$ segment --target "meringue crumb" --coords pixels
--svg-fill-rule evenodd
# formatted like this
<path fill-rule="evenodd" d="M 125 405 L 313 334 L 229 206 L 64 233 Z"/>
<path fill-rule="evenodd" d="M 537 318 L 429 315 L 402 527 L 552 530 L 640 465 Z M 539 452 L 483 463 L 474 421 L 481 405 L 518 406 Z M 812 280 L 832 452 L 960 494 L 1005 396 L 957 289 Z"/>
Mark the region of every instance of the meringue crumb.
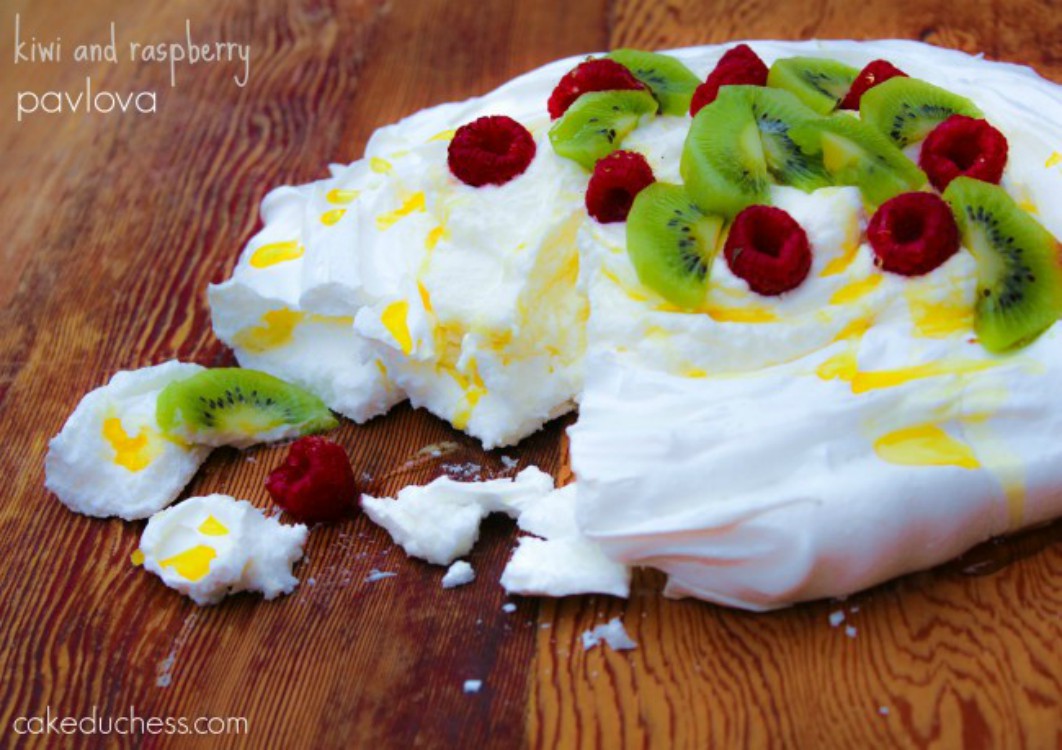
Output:
<path fill-rule="evenodd" d="M 475 694 L 481 691 L 482 685 L 482 680 L 474 679 L 464 680 L 463 687 L 463 692 L 466 694 Z"/>
<path fill-rule="evenodd" d="M 835 628 L 845 621 L 845 614 L 843 610 L 837 610 L 829 614 L 829 622 L 831 627 Z"/>
<path fill-rule="evenodd" d="M 600 624 L 590 630 L 584 631 L 581 636 L 584 651 L 594 647 L 604 641 L 615 651 L 629 650 L 637 648 L 637 644 L 628 635 L 619 617 L 615 617 L 607 623 Z"/>
<path fill-rule="evenodd" d="M 371 583 L 388 578 L 396 577 L 398 573 L 387 571 L 383 571 L 373 568 L 363 581 L 367 583 Z"/>
<path fill-rule="evenodd" d="M 856 627 L 850 625 L 845 627 L 845 632 L 846 636 L 850 638 L 855 638 L 857 634 L 857 630 Z"/>
<path fill-rule="evenodd" d="M 517 608 L 516 604 L 510 602 L 505 604 L 501 608 L 503 612 L 507 613 L 511 613 L 515 612 Z"/>
<path fill-rule="evenodd" d="M 889 706 L 879 706 L 878 713 L 883 716 L 888 716 L 890 712 Z"/>
<path fill-rule="evenodd" d="M 444 589 L 448 589 L 471 583 L 475 578 L 475 573 L 471 565 L 465 561 L 455 561 L 447 570 L 442 579 L 441 584 Z"/>

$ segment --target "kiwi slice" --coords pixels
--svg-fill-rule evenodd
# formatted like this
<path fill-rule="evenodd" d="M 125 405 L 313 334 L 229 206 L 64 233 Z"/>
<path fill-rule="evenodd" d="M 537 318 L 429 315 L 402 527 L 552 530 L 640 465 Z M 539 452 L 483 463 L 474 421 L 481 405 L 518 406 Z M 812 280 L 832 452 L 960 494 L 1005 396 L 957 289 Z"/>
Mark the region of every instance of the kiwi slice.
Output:
<path fill-rule="evenodd" d="M 797 145 L 807 153 L 821 154 L 824 166 L 836 184 L 858 186 L 865 201 L 876 206 L 901 193 L 918 190 L 927 183 L 926 174 L 883 134 L 852 116 L 838 113 L 832 116 L 808 121 L 790 129 L 790 136 Z"/>
<path fill-rule="evenodd" d="M 949 185 L 943 195 L 953 212 L 965 246 L 977 260 L 978 282 L 974 327 L 981 343 L 989 352 L 1000 353 L 1021 347 L 1031 342 L 1052 325 L 1062 312 L 1062 248 L 1054 236 L 1025 211 L 999 186 L 967 177 L 957 177 Z"/>
<path fill-rule="evenodd" d="M 715 101 L 702 108 L 693 119 L 680 159 L 680 172 L 690 195 L 703 212 L 732 218 L 748 205 L 767 203 L 769 198 L 767 165 L 757 122 L 743 87 L 723 86 Z"/>
<path fill-rule="evenodd" d="M 821 154 L 807 154 L 791 138 L 789 132 L 792 126 L 822 118 L 818 114 L 806 106 L 788 91 L 755 86 L 732 87 L 739 89 L 747 96 L 760 132 L 764 155 L 768 171 L 779 183 L 796 187 L 808 192 L 834 184 L 823 164 Z"/>
<path fill-rule="evenodd" d="M 219 368 L 202 371 L 188 378 L 173 382 L 161 391 L 157 399 L 156 418 L 161 430 L 169 436 L 191 443 L 216 446 L 229 445 L 243 448 L 258 443 L 279 440 L 331 429 L 337 426 L 337 420 L 319 398 L 301 388 L 263 372 L 239 368 Z"/>
<path fill-rule="evenodd" d="M 618 149 L 626 136 L 636 128 L 641 118 L 657 112 L 657 102 L 649 92 L 641 90 L 618 90 L 583 93 L 553 125 L 549 132 L 549 138 L 557 154 L 575 161 L 588 170 L 592 170 L 597 160 Z"/>
<path fill-rule="evenodd" d="M 640 81 L 650 88 L 659 105 L 662 114 L 682 116 L 689 112 L 692 95 L 702 81 L 681 62 L 674 57 L 656 53 L 625 48 L 612 51 L 608 56 L 628 69 Z"/>
<path fill-rule="evenodd" d="M 640 191 L 632 205 L 626 228 L 628 254 L 641 282 L 680 308 L 695 309 L 703 303 L 707 293 L 710 272 L 723 222 L 721 217 L 704 214 L 681 185 L 657 182 Z"/>
<path fill-rule="evenodd" d="M 860 115 L 862 120 L 887 136 L 900 148 L 923 139 L 941 122 L 956 113 L 976 118 L 983 118 L 983 113 L 968 99 L 918 79 L 905 77 L 895 77 L 873 87 L 863 94 L 860 103 Z"/>
<path fill-rule="evenodd" d="M 834 111 L 845 96 L 859 73 L 857 69 L 834 60 L 824 58 L 802 57 L 777 59 L 768 70 L 767 86 L 788 90 L 798 97 L 801 101 L 817 113 L 825 115 Z"/>

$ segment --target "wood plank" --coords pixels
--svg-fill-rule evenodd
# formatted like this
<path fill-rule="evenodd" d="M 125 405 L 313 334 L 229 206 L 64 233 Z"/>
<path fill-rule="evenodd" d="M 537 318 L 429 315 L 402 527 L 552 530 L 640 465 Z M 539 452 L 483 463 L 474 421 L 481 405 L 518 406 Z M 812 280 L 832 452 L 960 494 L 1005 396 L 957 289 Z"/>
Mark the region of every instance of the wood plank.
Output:
<path fill-rule="evenodd" d="M 313 532 L 297 593 L 270 604 L 245 595 L 202 610 L 128 563 L 143 524 L 94 521 L 69 513 L 43 491 L 43 452 L 79 397 L 118 370 L 178 357 L 210 365 L 232 361 L 210 332 L 204 287 L 229 275 L 239 249 L 258 225 L 258 203 L 268 188 L 323 176 L 327 162 L 354 160 L 375 128 L 426 106 L 485 92 L 523 71 L 559 57 L 616 46 L 667 47 L 743 38 L 909 36 L 1027 64 L 1062 82 L 1062 22 L 1052 0 L 954 5 L 943 0 L 847 3 L 580 1 L 457 3 L 445 0 L 308 0 L 292 3 L 227 0 L 206 10 L 160 1 L 15 2 L 5 3 L 4 23 L 19 11 L 27 32 L 72 42 L 97 40 L 113 18 L 122 39 L 177 40 L 188 17 L 204 40 L 252 41 L 254 59 L 248 88 L 234 88 L 231 65 L 179 69 L 180 83 L 170 90 L 165 66 L 12 66 L 5 40 L 0 98 L 9 108 L 19 90 L 74 90 L 86 75 L 111 90 L 159 89 L 159 116 L 55 115 L 19 125 L 9 109 L 0 121 L 5 170 L 0 182 L 0 221 L 9 231 L 0 251 L 0 418 L 6 428 L 0 468 L 10 487 L 0 508 L 0 676 L 0 745 L 13 744 L 12 718 L 43 713 L 120 715 L 134 705 L 139 716 L 246 716 L 251 733 L 224 738 L 230 746 L 754 746 L 1062 746 L 1058 648 L 1062 627 L 1062 524 L 991 545 L 952 565 L 886 585 L 839 603 L 823 602 L 760 616 L 659 597 L 660 575 L 640 574 L 629 603 L 603 597 L 519 601 L 516 613 L 504 614 L 497 579 L 512 544 L 512 523 L 492 520 L 471 558 L 480 578 L 473 587 L 443 592 L 439 570 L 407 559 L 364 518 Z M 554 424 L 514 451 L 483 453 L 474 442 L 420 412 L 403 407 L 363 427 L 345 424 L 335 437 L 349 449 L 370 493 L 388 493 L 447 471 L 444 464 L 478 463 L 485 477 L 504 474 L 503 453 L 568 478 L 562 424 Z M 285 451 L 269 446 L 247 453 L 217 451 L 189 489 L 189 495 L 222 490 L 268 506 L 261 480 Z M 640 646 L 635 652 L 582 651 L 581 631 L 618 614 Z M 155 745 L 160 741 L 96 737 L 84 746 Z M 853 639 L 827 621 L 840 608 L 857 631 Z M 469 678 L 485 679 L 483 693 L 464 696 L 460 685 Z M 365 584 L 372 568 L 396 571 L 398 577 Z M 421 449 L 441 443 L 444 455 L 424 457 Z"/>

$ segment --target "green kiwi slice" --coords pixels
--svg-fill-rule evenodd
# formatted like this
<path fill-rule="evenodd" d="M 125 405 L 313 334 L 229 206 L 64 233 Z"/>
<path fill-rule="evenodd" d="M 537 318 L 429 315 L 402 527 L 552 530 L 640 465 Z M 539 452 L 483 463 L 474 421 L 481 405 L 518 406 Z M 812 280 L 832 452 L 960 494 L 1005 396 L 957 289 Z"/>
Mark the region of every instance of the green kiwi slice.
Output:
<path fill-rule="evenodd" d="M 549 138 L 557 154 L 575 161 L 588 170 L 592 170 L 597 160 L 620 148 L 623 139 L 636 128 L 643 116 L 654 114 L 657 110 L 657 102 L 649 92 L 640 90 L 620 90 L 583 93 L 553 125 L 549 132 Z"/>
<path fill-rule="evenodd" d="M 1018 206 L 1002 187 L 967 177 L 958 177 L 949 184 L 943 195 L 955 216 L 964 244 L 977 260 L 978 282 L 974 327 L 982 346 L 990 352 L 1001 353 L 1021 347 L 1031 342 L 1052 325 L 1062 313 L 1062 249 L 1054 236 Z"/>
<path fill-rule="evenodd" d="M 680 163 L 680 173 L 690 195 L 703 212 L 732 218 L 748 205 L 768 203 L 769 198 L 767 165 L 758 125 L 743 87 L 723 86 L 715 101 L 704 107 L 694 117 L 683 148 Z"/>
<path fill-rule="evenodd" d="M 776 60 L 769 69 L 767 82 L 767 86 L 789 90 L 813 111 L 824 115 L 833 112 L 849 90 L 859 71 L 852 67 L 831 59 L 807 57 L 793 57 Z"/>
<path fill-rule="evenodd" d="M 633 201 L 626 228 L 628 254 L 641 282 L 658 293 L 670 302 L 684 309 L 694 309 L 703 304 L 707 293 L 710 273 L 723 223 L 720 217 L 703 214 L 682 186 L 657 182 L 643 189 Z"/>
<path fill-rule="evenodd" d="M 810 121 L 820 119 L 819 115 L 805 105 L 788 91 L 756 86 L 732 87 L 742 90 L 748 98 L 759 130 L 768 172 L 780 183 L 799 188 L 807 192 L 834 184 L 823 164 L 821 154 L 807 154 L 791 139 L 789 131 L 793 126 Z"/>
<path fill-rule="evenodd" d="M 682 116 L 689 112 L 692 95 L 702 81 L 681 62 L 675 58 L 667 55 L 632 49 L 625 48 L 611 51 L 607 56 L 628 68 L 635 77 L 651 89 L 653 95 L 659 103 L 662 114 Z"/>
<path fill-rule="evenodd" d="M 876 206 L 901 193 L 918 190 L 927 183 L 926 174 L 883 134 L 852 116 L 838 113 L 832 116 L 808 121 L 790 129 L 790 136 L 797 145 L 807 153 L 821 154 L 824 166 L 836 184 L 858 186 L 866 202 Z"/>
<path fill-rule="evenodd" d="M 262 372 L 239 368 L 219 368 L 202 371 L 188 378 L 173 382 L 161 391 L 157 400 L 156 418 L 160 428 L 167 435 L 189 443 L 217 446 L 230 445 L 243 448 L 257 443 L 281 440 L 337 427 L 338 421 L 319 398 L 299 387 Z"/>
<path fill-rule="evenodd" d="M 968 99 L 918 79 L 905 77 L 895 77 L 873 87 L 863 94 L 860 101 L 860 114 L 862 121 L 888 136 L 900 149 L 923 139 L 941 122 L 956 113 L 976 118 L 983 118 L 983 113 Z"/>

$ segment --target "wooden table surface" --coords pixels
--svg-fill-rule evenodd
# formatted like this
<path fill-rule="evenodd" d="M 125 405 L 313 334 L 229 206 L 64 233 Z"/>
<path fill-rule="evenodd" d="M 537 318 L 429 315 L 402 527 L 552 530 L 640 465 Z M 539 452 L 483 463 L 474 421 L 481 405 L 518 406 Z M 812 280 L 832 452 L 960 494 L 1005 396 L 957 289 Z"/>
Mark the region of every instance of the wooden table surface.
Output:
<path fill-rule="evenodd" d="M 34 716 L 246 717 L 247 733 L 182 741 L 203 746 L 350 747 L 1062 747 L 1062 524 L 987 545 L 956 562 L 837 602 L 814 603 L 762 616 L 660 597 L 661 576 L 639 574 L 628 602 L 604 597 L 517 600 L 512 614 L 497 580 L 514 542 L 512 523 L 492 520 L 472 556 L 477 582 L 449 592 L 439 586 L 441 570 L 409 559 L 364 517 L 312 532 L 296 593 L 268 604 L 246 594 L 202 610 L 129 562 L 143 524 L 92 520 L 69 512 L 43 489 L 44 449 L 82 395 L 118 371 L 178 358 L 216 366 L 233 360 L 210 330 L 205 284 L 225 278 L 258 221 L 258 202 L 270 187 L 320 178 L 328 162 L 355 160 L 372 130 L 423 107 L 484 92 L 513 76 L 558 57 L 619 46 L 658 48 L 756 38 L 906 37 L 1031 65 L 1062 83 L 1062 22 L 1057 0 L 967 1 L 561 0 L 515 2 L 424 0 L 174 3 L 161 0 L 25 2 L 0 5 L 0 147 L 4 156 L 0 185 L 0 410 L 3 501 L 0 517 L 0 744 L 59 744 L 56 736 L 23 737 L 12 730 L 15 718 Z M 338 433 L 374 495 L 441 474 L 448 463 L 478 462 L 485 477 L 504 473 L 500 451 L 488 454 L 435 418 L 403 407 L 362 427 L 346 423 Z M 74 44 L 105 40 L 112 20 L 120 43 L 180 41 L 188 18 L 195 38 L 252 44 L 251 81 L 236 87 L 239 64 L 179 66 L 173 88 L 166 65 L 72 61 Z M 157 114 L 35 113 L 16 122 L 17 92 L 82 92 L 88 76 L 95 91 L 158 91 Z M 221 449 L 207 463 L 187 492 L 223 491 L 267 506 L 263 478 L 285 449 L 265 446 L 246 455 Z M 553 424 L 508 454 L 562 476 L 565 470 L 564 424 Z M 619 615 L 639 647 L 628 652 L 581 648 L 581 631 Z M 63 63 L 13 63 L 14 14 L 19 13 L 23 39 L 63 40 Z M 81 746 L 169 745 L 167 737 L 78 737 Z M 439 459 L 417 454 L 425 445 L 447 443 Z M 364 582 L 372 568 L 397 572 L 392 579 Z M 463 694 L 465 679 L 484 680 L 480 694 Z M 845 624 L 831 628 L 829 614 L 844 610 Z"/>

